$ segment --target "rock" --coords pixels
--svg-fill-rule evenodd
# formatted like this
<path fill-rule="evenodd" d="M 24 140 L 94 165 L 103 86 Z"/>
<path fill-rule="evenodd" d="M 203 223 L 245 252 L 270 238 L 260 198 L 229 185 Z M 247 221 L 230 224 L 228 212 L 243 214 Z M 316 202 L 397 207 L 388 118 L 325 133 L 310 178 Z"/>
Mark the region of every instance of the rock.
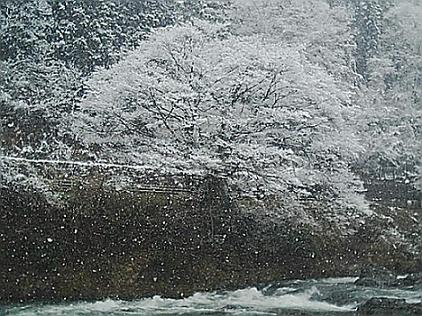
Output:
<path fill-rule="evenodd" d="M 420 273 L 412 273 L 408 275 L 399 281 L 401 282 L 403 286 L 418 286 L 418 285 L 422 286 L 422 272 L 418 272 Z"/>
<path fill-rule="evenodd" d="M 396 275 L 384 267 L 379 267 L 369 266 L 362 270 L 358 280 L 356 280 L 354 284 L 359 286 L 374 287 L 382 288 L 385 287 L 411 287 L 415 286 L 422 285 L 422 273 L 412 273 L 402 277 Z"/>
<path fill-rule="evenodd" d="M 355 285 L 369 287 L 382 287 L 383 285 L 383 284 L 382 280 L 380 280 L 370 277 L 359 277 L 359 279 L 354 282 Z"/>
<path fill-rule="evenodd" d="M 422 315 L 422 303 L 411 304 L 406 302 L 404 299 L 384 298 L 371 298 L 370 300 L 358 307 L 358 315 L 399 315 Z"/>
<path fill-rule="evenodd" d="M 362 269 L 358 280 L 356 280 L 354 284 L 359 286 L 374 287 L 388 287 L 398 285 L 396 276 L 392 272 L 385 268 L 381 267 L 373 266 L 369 265 Z"/>

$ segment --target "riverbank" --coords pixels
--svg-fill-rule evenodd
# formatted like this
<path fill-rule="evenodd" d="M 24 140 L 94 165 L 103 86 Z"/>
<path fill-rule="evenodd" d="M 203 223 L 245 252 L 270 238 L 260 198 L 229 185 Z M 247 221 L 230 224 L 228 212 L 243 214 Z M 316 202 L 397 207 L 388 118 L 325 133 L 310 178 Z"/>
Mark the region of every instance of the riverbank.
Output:
<path fill-rule="evenodd" d="M 236 200 L 231 197 L 223 180 L 209 177 L 201 180 L 190 178 L 179 182 L 184 184 L 174 191 L 157 190 L 112 190 L 106 186 L 80 185 L 70 187 L 61 197 L 61 203 L 52 203 L 40 192 L 18 188 L 2 188 L 0 194 L 1 215 L 0 220 L 1 233 L 0 246 L 3 250 L 0 259 L 0 302 L 11 302 L 58 300 L 97 300 L 106 298 L 135 299 L 157 295 L 178 298 L 205 291 L 236 289 L 276 280 L 316 278 L 359 274 L 368 265 L 382 266 L 397 273 L 415 272 L 422 266 L 422 262 L 418 252 L 417 235 L 420 229 L 417 210 L 377 207 L 377 215 L 345 221 L 334 221 L 323 201 L 309 202 L 309 208 L 301 211 L 315 220 L 305 220 L 291 212 L 278 210 L 278 217 L 262 210 L 283 206 L 274 199 L 267 199 L 259 203 L 246 199 Z"/>

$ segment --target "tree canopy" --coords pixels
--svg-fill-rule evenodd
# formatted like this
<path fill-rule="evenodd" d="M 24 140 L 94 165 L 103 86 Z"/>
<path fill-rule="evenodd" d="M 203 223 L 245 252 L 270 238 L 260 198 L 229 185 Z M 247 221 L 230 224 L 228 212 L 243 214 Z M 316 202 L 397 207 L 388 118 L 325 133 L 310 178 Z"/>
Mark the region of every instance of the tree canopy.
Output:
<path fill-rule="evenodd" d="M 418 182 L 421 159 L 421 11 L 421 1 L 399 0 L 384 1 L 306 0 L 297 2 L 286 0 L 181 1 L 161 0 L 130 1 L 104 0 L 87 1 L 35 0 L 28 1 L 8 0 L 0 3 L 0 82 L 1 144 L 4 154 L 32 158 L 87 159 L 146 166 L 172 172 L 215 174 L 229 180 L 234 190 L 253 196 L 290 194 L 298 198 L 314 195 L 364 208 L 360 193 L 363 179 L 394 167 L 406 181 Z"/>

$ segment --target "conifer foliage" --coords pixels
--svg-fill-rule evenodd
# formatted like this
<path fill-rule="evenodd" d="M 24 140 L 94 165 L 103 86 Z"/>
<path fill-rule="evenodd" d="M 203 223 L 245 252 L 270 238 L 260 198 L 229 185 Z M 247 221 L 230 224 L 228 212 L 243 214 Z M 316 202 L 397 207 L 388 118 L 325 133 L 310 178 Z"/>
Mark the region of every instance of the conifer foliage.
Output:
<path fill-rule="evenodd" d="M 175 23 L 174 2 L 162 0 L 128 1 L 100 0 L 5 0 L 0 3 L 0 123 L 1 133 L 0 138 L 2 150 L 8 153 L 22 154 L 37 157 L 53 152 L 55 146 L 64 140 L 56 138 L 63 132 L 56 130 L 57 123 L 65 116 L 75 110 L 77 101 L 83 94 L 83 81 L 98 67 L 108 67 L 119 59 L 120 54 L 137 46 L 151 29 Z"/>

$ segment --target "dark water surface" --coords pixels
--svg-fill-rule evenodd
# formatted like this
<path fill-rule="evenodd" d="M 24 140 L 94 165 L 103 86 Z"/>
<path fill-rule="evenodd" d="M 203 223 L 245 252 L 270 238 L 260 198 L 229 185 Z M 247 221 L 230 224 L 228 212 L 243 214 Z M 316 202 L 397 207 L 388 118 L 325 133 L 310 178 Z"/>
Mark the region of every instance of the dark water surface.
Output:
<path fill-rule="evenodd" d="M 135 301 L 108 300 L 96 302 L 78 302 L 58 304 L 31 304 L 0 307 L 0 315 L 22 316 L 55 315 L 101 316 L 106 315 L 114 316 L 133 315 L 223 315 L 275 315 L 298 316 L 317 315 L 321 316 L 354 315 L 358 305 L 373 297 L 403 298 L 410 303 L 417 303 L 422 301 L 422 288 L 384 289 L 379 289 L 368 287 L 359 287 L 354 285 L 355 278 L 338 278 L 334 279 L 280 282 L 267 286 L 254 287 L 235 291 L 227 291 L 207 293 L 198 293 L 188 298 L 179 300 L 156 297 Z"/>

